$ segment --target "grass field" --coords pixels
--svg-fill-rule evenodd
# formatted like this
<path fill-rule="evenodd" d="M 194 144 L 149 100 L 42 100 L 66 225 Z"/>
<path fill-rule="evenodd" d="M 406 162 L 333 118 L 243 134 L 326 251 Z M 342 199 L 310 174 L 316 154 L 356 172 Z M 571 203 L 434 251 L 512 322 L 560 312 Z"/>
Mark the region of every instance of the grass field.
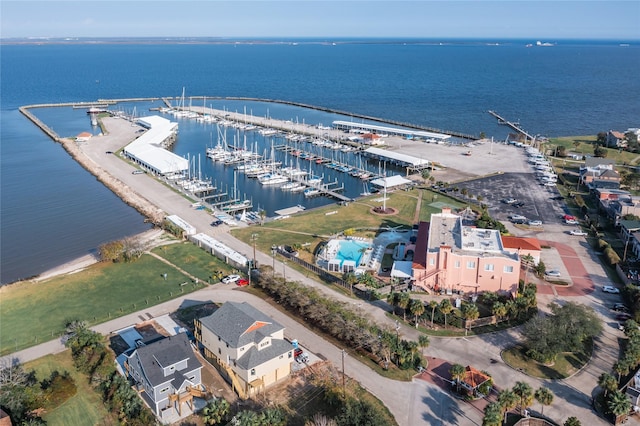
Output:
<path fill-rule="evenodd" d="M 582 352 L 574 353 L 559 353 L 553 365 L 545 365 L 535 361 L 526 356 L 525 349 L 521 346 L 516 346 L 502 352 L 502 357 L 507 365 L 528 375 L 535 377 L 554 380 L 567 378 L 579 371 L 589 360 L 592 349 L 592 345 L 589 343 Z"/>
<path fill-rule="evenodd" d="M 381 198 L 383 194 L 376 194 L 351 203 L 347 206 L 340 206 L 333 204 L 301 213 L 283 220 L 270 222 L 266 225 L 233 230 L 232 234 L 237 238 L 247 243 L 251 243 L 252 235 L 255 239 L 256 249 L 269 254 L 271 246 L 291 245 L 300 244 L 306 252 L 313 253 L 317 245 L 328 237 L 349 229 L 356 229 L 356 235 L 370 237 L 374 237 L 378 230 L 400 226 L 410 227 L 416 223 L 416 208 L 421 194 L 422 200 L 417 217 L 417 221 L 428 221 L 432 213 L 441 212 L 440 203 L 444 203 L 455 208 L 463 207 L 465 205 L 441 194 L 437 194 L 437 206 L 430 205 L 434 202 L 434 192 L 423 189 L 413 189 L 409 191 L 398 191 L 387 194 L 386 206 L 397 210 L 397 214 L 380 216 L 371 212 L 371 208 L 383 205 L 381 201 L 375 201 Z M 305 257 L 303 252 L 300 257 Z"/>
<path fill-rule="evenodd" d="M 594 147 L 597 137 L 595 136 L 566 136 L 568 137 L 554 138 L 550 139 L 550 141 L 544 145 L 544 149 L 551 150 L 555 149 L 556 146 L 565 146 L 567 153 L 575 153 L 593 157 L 594 151 Z M 635 165 L 640 162 L 640 156 L 639 154 L 617 149 L 607 148 L 607 159 L 613 159 L 618 164 L 624 164 Z"/>
<path fill-rule="evenodd" d="M 70 351 L 68 350 L 58 354 L 46 356 L 25 364 L 25 371 L 35 370 L 38 381 L 50 376 L 52 371 L 57 370 L 61 372 L 68 371 L 73 378 L 77 387 L 77 393 L 52 411 L 46 413 L 42 416 L 49 426 L 86 425 L 105 424 L 116 424 L 107 420 L 110 415 L 103 405 L 100 395 L 94 391 L 88 383 L 87 377 L 76 370 L 73 364 Z"/>
<path fill-rule="evenodd" d="M 231 272 L 232 268 L 221 260 L 202 249 L 189 242 L 183 242 L 166 245 L 154 248 L 152 252 L 166 259 L 186 272 L 202 281 L 207 282 L 215 271 L 221 271 L 225 275 Z M 216 281 L 211 279 L 212 283 Z"/>
<path fill-rule="evenodd" d="M 0 355 L 2 355 L 52 339 L 64 331 L 65 324 L 70 320 L 77 319 L 86 321 L 90 324 L 96 324 L 140 309 L 148 305 L 154 305 L 203 287 L 202 283 L 196 285 L 186 276 L 152 256 L 143 255 L 137 262 L 116 264 L 102 263 L 74 274 L 60 276 L 42 282 L 34 283 L 25 282 L 0 288 L 0 297 L 2 301 L 2 308 L 0 312 Z M 166 281 L 162 278 L 162 273 L 167 273 Z M 190 285 L 181 286 L 186 280 Z"/>

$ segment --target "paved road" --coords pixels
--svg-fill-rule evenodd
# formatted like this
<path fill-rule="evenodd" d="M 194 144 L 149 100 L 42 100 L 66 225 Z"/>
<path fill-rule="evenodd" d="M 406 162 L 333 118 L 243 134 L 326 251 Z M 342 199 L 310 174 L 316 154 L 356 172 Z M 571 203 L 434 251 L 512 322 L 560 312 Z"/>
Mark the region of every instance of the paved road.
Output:
<path fill-rule="evenodd" d="M 589 409 L 588 402 L 594 391 L 599 373 L 610 370 L 618 354 L 617 338 L 621 333 L 613 327 L 605 326 L 605 331 L 599 339 L 593 360 L 580 372 L 571 378 L 563 381 L 543 381 L 528 377 L 506 366 L 500 359 L 500 351 L 519 340 L 517 329 L 478 337 L 450 339 L 434 338 L 425 353 L 429 356 L 444 359 L 488 371 L 500 388 L 510 387 L 517 381 L 526 381 L 536 388 L 542 385 L 549 387 L 556 395 L 556 402 L 545 410 L 545 414 L 561 422 L 571 415 L 577 416 L 585 425 L 606 424 Z M 346 373 L 358 381 L 386 404 L 400 425 L 437 424 L 480 425 L 482 414 L 472 407 L 453 398 L 437 386 L 418 379 L 408 383 L 389 380 L 372 373 L 370 369 L 348 356 L 345 362 Z M 220 240 L 237 251 L 247 254 L 253 253 L 253 248 L 228 235 L 226 225 L 216 228 L 210 226 L 212 217 L 204 211 L 193 209 L 184 197 L 147 175 L 131 175 L 132 167 L 106 151 L 116 151 L 135 137 L 136 128 L 121 119 L 109 123 L 110 135 L 93 139 L 82 147 L 83 151 L 111 174 L 166 212 L 179 215 L 198 229 Z M 156 317 L 188 305 L 205 301 L 223 302 L 228 300 L 247 301 L 271 315 L 285 326 L 289 335 L 294 335 L 313 352 L 321 354 L 337 366 L 341 365 L 341 350 L 308 330 L 302 325 L 273 309 L 264 301 L 249 294 L 232 290 L 220 284 L 202 290 L 145 310 Z M 539 307 L 544 310 L 550 301 L 572 300 L 592 306 L 608 321 L 611 316 L 600 293 L 585 292 L 579 296 L 559 296 L 553 292 L 539 296 Z M 544 240 L 565 242 L 572 247 L 581 259 L 594 259 L 583 238 L 568 239 L 551 223 L 539 237 Z M 299 281 L 313 286 L 339 300 L 353 304 L 353 299 L 335 292 L 279 262 L 276 271 L 284 270 L 288 279 Z M 63 350 L 61 342 L 51 341 L 12 355 L 23 362 Z M 138 312 L 95 326 L 94 330 L 105 334 L 134 324 L 139 321 Z M 358 301 L 377 323 L 395 327 L 394 321 L 380 307 L 385 303 L 377 303 L 367 308 L 364 302 Z M 598 262 L 584 261 L 589 281 L 598 285 L 607 282 L 606 275 Z M 403 324 L 400 331 L 403 337 L 417 340 L 418 331 Z M 257 252 L 258 262 L 271 265 L 271 255 Z M 10 356 L 3 358 L 0 362 L 9 362 Z M 522 230 L 512 229 L 517 234 L 523 234 Z"/>

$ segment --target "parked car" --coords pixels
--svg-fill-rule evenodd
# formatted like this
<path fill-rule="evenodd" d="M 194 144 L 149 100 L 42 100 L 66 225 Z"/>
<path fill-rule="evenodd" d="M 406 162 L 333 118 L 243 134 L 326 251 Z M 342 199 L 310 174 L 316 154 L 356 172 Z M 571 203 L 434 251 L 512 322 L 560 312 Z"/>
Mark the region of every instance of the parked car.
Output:
<path fill-rule="evenodd" d="M 627 313 L 629 310 L 627 306 L 621 303 L 615 303 L 612 307 L 611 309 L 614 311 L 619 312 Z"/>
<path fill-rule="evenodd" d="M 565 219 L 565 224 L 574 225 L 576 225 L 580 223 L 575 219 Z"/>
<path fill-rule="evenodd" d="M 212 226 L 216 227 L 222 225 L 223 223 L 223 221 L 221 220 L 216 220 L 212 222 L 211 225 Z"/>
<path fill-rule="evenodd" d="M 556 270 L 547 270 L 549 271 L 545 271 L 545 275 L 549 277 L 560 277 L 561 275 L 560 271 Z"/>
<path fill-rule="evenodd" d="M 515 207 L 520 208 L 526 205 L 525 204 L 525 203 L 521 201 L 519 201 L 512 204 Z"/>
<path fill-rule="evenodd" d="M 589 234 L 581 229 L 575 229 L 570 231 L 570 234 L 576 236 L 585 236 Z"/>
<path fill-rule="evenodd" d="M 139 174 L 143 174 L 147 173 L 143 170 L 135 170 L 131 173 L 135 175 Z"/>
<path fill-rule="evenodd" d="M 566 214 L 562 216 L 562 219 L 567 220 L 576 220 L 576 217 L 572 215 L 571 215 Z"/>
<path fill-rule="evenodd" d="M 502 200 L 504 203 L 508 204 L 512 204 L 516 202 L 517 202 L 517 200 L 513 198 L 506 198 Z"/>
<path fill-rule="evenodd" d="M 620 293 L 620 290 L 617 288 L 613 286 L 609 286 L 607 285 L 602 287 L 602 291 L 607 293 L 618 294 Z"/>
<path fill-rule="evenodd" d="M 632 318 L 632 317 L 630 314 L 626 313 L 621 313 L 616 315 L 616 320 L 621 321 L 626 321 Z"/>
<path fill-rule="evenodd" d="M 298 252 L 292 247 L 288 245 L 284 245 L 282 248 L 283 250 L 291 255 L 296 257 L 298 256 Z"/>
<path fill-rule="evenodd" d="M 303 354 L 303 350 L 300 348 L 296 348 L 294 351 L 294 357 L 296 358 Z"/>
<path fill-rule="evenodd" d="M 241 278 L 235 283 L 239 286 L 245 286 L 249 285 L 249 280 L 247 279 Z"/>
<path fill-rule="evenodd" d="M 530 220 L 528 223 L 529 226 L 542 226 L 542 221 L 538 220 Z"/>
<path fill-rule="evenodd" d="M 305 352 L 295 358 L 295 360 L 299 363 L 306 363 L 309 361 L 309 357 L 308 353 Z"/>
<path fill-rule="evenodd" d="M 222 279 L 222 283 L 227 284 L 234 283 L 241 279 L 242 278 L 238 275 L 234 275 L 236 274 L 232 275 L 229 275 L 225 277 Z"/>

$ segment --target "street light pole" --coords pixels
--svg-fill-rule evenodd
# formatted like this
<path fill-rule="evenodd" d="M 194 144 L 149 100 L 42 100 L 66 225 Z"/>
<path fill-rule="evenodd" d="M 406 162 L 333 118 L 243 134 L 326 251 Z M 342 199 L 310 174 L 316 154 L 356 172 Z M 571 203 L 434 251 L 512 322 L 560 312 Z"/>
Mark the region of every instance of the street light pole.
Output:
<path fill-rule="evenodd" d="M 345 353 L 346 353 L 344 349 L 341 351 L 342 357 L 342 381 L 343 393 L 343 397 L 347 396 L 346 395 L 345 378 L 345 369 L 344 365 Z"/>
<path fill-rule="evenodd" d="M 275 275 L 275 264 L 276 246 L 274 245 L 273 244 L 271 248 L 272 258 L 272 277 L 276 276 Z"/>
<path fill-rule="evenodd" d="M 283 269 L 283 281 L 286 282 L 286 273 L 285 269 L 286 261 L 284 260 L 282 261 Z"/>

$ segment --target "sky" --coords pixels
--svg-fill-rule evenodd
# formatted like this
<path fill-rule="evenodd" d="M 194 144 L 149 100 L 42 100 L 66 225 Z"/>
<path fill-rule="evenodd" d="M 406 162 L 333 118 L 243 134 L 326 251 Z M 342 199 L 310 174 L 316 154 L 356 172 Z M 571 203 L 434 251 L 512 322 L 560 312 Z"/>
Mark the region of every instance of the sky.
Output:
<path fill-rule="evenodd" d="M 612 1 L 582 1 L 520 0 L 499 1 L 477 0 L 473 1 L 441 0 L 386 1 L 356 0 L 297 0 L 283 1 L 261 0 L 248 1 L 240 0 L 226 1 L 210 0 L 188 1 L 137 0 L 123 1 L 107 1 L 1 0 L 0 5 L 0 38 L 30 37 L 146 37 L 299 38 L 383 37 L 511 39 L 519 38 L 550 41 L 562 39 L 607 39 L 625 41 L 640 40 L 640 0 Z"/>

